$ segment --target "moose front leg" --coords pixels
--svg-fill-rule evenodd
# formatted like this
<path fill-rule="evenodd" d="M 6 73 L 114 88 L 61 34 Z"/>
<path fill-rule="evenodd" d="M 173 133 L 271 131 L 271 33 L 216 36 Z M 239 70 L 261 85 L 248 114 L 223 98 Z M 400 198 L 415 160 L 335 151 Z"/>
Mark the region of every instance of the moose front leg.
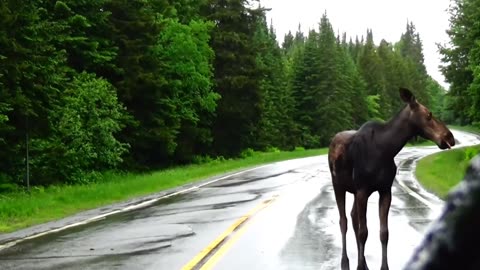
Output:
<path fill-rule="evenodd" d="M 386 191 L 379 192 L 379 206 L 380 228 L 380 238 L 382 246 L 382 263 L 381 270 L 389 270 L 387 259 L 387 246 L 389 237 L 388 220 L 388 216 L 389 210 L 391 203 L 391 189 Z"/>

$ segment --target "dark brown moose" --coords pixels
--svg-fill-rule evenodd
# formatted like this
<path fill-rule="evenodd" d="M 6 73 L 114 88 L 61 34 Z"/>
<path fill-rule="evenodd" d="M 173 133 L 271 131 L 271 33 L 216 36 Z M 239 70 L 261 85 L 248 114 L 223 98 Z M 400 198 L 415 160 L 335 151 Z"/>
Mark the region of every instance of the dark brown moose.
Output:
<path fill-rule="evenodd" d="M 342 237 L 342 249 L 341 270 L 349 269 L 349 261 L 347 256 L 346 247 L 347 218 L 345 212 L 345 197 L 347 191 L 354 194 L 354 201 L 351 213 L 353 227 L 357 243 L 358 257 L 358 263 L 357 270 L 368 269 L 364 254 L 365 245 L 368 235 L 366 216 L 368 198 L 375 191 L 379 192 L 380 238 L 382 246 L 382 270 L 388 269 L 387 254 L 387 245 L 389 236 L 388 223 L 388 215 L 391 202 L 391 189 L 397 170 L 394 158 L 410 139 L 420 136 L 434 142 L 442 149 L 448 149 L 455 145 L 454 137 L 445 124 L 435 118 L 428 108 L 418 102 L 410 90 L 400 87 L 400 97 L 407 104 L 399 113 L 386 123 L 371 121 L 364 124 L 356 131 L 350 130 L 337 133 L 331 141 L 328 154 L 329 164 L 335 196 L 340 216 L 340 226 Z"/>

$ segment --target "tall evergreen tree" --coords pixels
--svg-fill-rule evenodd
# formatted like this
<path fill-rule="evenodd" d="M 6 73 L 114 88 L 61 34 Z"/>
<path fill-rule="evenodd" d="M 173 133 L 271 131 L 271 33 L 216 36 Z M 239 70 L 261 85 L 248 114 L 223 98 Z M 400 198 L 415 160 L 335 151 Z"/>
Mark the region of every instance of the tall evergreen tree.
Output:
<path fill-rule="evenodd" d="M 313 129 L 314 134 L 321 134 L 320 145 L 327 145 L 335 133 L 345 129 L 353 128 L 352 111 L 352 88 L 353 84 L 351 78 L 343 72 L 354 72 L 350 68 L 347 57 L 343 52 L 334 34 L 333 28 L 328 19 L 326 13 L 321 17 L 318 41 L 317 73 L 320 78 L 320 82 L 316 88 L 315 98 L 316 104 L 316 112 Z"/>
<path fill-rule="evenodd" d="M 189 160 L 202 149 L 206 148 L 202 144 L 209 144 L 212 139 L 207 127 L 215 107 L 218 96 L 211 91 L 212 83 L 212 69 L 211 64 L 213 53 L 208 44 L 211 25 L 199 19 L 176 18 L 177 10 L 184 8 L 170 1 L 145 1 L 137 0 L 131 1 L 119 0 L 108 3 L 107 10 L 112 13 L 109 18 L 113 29 L 112 38 L 119 49 L 116 61 L 118 71 L 108 77 L 118 89 L 120 99 L 134 118 L 122 134 L 122 139 L 131 145 L 131 154 L 127 162 L 146 168 L 169 165 L 177 159 L 183 162 Z"/>
<path fill-rule="evenodd" d="M 428 76 L 427 81 L 427 92 L 430 99 L 430 104 L 429 108 L 433 114 L 437 117 L 441 118 L 442 120 L 446 118 L 443 117 L 444 106 L 446 91 L 439 83 L 432 78 L 433 77 Z"/>
<path fill-rule="evenodd" d="M 278 147 L 284 149 L 289 149 L 293 147 L 291 137 L 292 139 L 291 128 L 293 126 L 292 111 L 293 107 L 291 95 L 287 87 L 285 64 L 282 51 L 278 45 L 273 27 L 268 28 L 265 15 L 260 17 L 258 24 L 254 46 L 260 49 L 257 58 L 257 64 L 261 73 L 260 89 L 262 97 L 261 118 L 258 131 L 257 144 L 260 148 L 273 147 Z M 289 47 L 293 46 L 293 35 L 292 38 L 292 43 Z"/>
<path fill-rule="evenodd" d="M 117 89 L 120 101 L 126 105 L 128 111 L 134 118 L 134 122 L 129 123 L 120 138 L 131 145 L 131 154 L 127 159 L 127 164 L 148 165 L 158 164 L 165 160 L 166 154 L 174 152 L 174 131 L 167 126 L 169 122 L 164 116 L 169 114 L 173 105 L 169 105 L 164 93 L 159 89 L 167 83 L 162 76 L 158 76 L 161 72 L 158 61 L 153 58 L 151 54 L 160 33 L 160 26 L 156 19 L 156 14 L 149 2 L 140 0 L 116 0 L 108 3 L 105 10 L 110 12 L 109 22 L 112 28 L 111 39 L 119 49 L 115 63 L 117 68 L 114 73 L 106 75 L 108 79 Z"/>
<path fill-rule="evenodd" d="M 291 141 L 292 145 L 303 145 L 303 135 L 302 126 L 298 119 L 300 115 L 297 112 L 302 98 L 302 94 L 304 90 L 305 70 L 304 59 L 305 49 L 305 45 L 303 41 L 296 41 L 290 50 L 286 51 L 285 67 L 286 71 L 287 89 L 291 98 L 290 106 L 292 107 L 291 117 L 292 115 L 294 122 L 290 128 L 292 136 Z"/>
<path fill-rule="evenodd" d="M 448 64 L 443 71 L 447 79 L 451 84 L 451 91 L 453 109 L 458 117 L 462 124 L 469 123 L 473 123 L 480 127 L 480 45 L 477 43 L 480 38 L 480 27 L 477 22 L 480 15 L 480 3 L 477 1 L 469 0 L 459 1 L 455 1 L 451 11 L 451 28 L 448 32 L 451 38 L 452 48 L 443 48 L 444 60 Z"/>
<path fill-rule="evenodd" d="M 350 125 L 351 128 L 357 128 L 363 124 L 364 122 L 368 120 L 368 112 L 366 100 L 366 87 L 363 79 L 358 70 L 357 66 L 352 58 L 351 51 L 352 42 L 346 43 L 346 37 L 344 37 L 341 46 L 338 46 L 339 61 L 338 62 L 340 70 L 340 83 L 345 93 L 345 101 L 348 106 L 346 109 L 351 115 L 350 116 L 352 122 Z"/>
<path fill-rule="evenodd" d="M 452 5 L 449 10 L 450 16 L 450 28 L 447 32 L 450 38 L 450 46 L 440 46 L 440 52 L 443 56 L 442 61 L 444 64 L 441 68 L 442 72 L 450 86 L 448 97 L 449 110 L 460 124 L 468 124 L 472 121 L 467 108 L 472 108 L 471 100 L 467 92 L 470 86 L 473 81 L 474 77 L 469 61 L 470 53 L 476 45 L 477 36 L 471 35 L 470 30 L 477 20 L 475 17 L 476 10 L 470 6 L 476 1 L 462 0 L 454 0 Z"/>
<path fill-rule="evenodd" d="M 118 48 L 110 38 L 109 34 L 112 30 L 109 21 L 110 12 L 106 10 L 106 6 L 112 0 L 86 1 L 65 0 L 63 1 L 44 1 L 44 5 L 50 21 L 60 30 L 58 35 L 54 37 L 53 43 L 57 50 L 66 52 L 68 67 L 78 72 L 86 71 L 101 76 L 108 75 L 115 67 L 114 63 Z"/>
<path fill-rule="evenodd" d="M 403 102 L 398 98 L 398 91 L 399 87 L 406 87 L 411 88 L 411 85 L 409 83 L 407 72 L 404 59 L 401 54 L 395 51 L 393 46 L 386 41 L 382 40 L 379 45 L 377 51 L 378 55 L 380 58 L 386 84 L 385 85 L 385 91 L 388 110 L 386 114 L 391 115 L 395 113 L 403 106 Z"/>
<path fill-rule="evenodd" d="M 408 22 L 405 33 L 403 33 L 397 46 L 405 62 L 408 74 L 408 86 L 415 92 L 415 96 L 424 104 L 428 106 L 429 104 L 429 97 L 426 89 L 427 79 L 427 72 L 424 64 L 424 60 L 422 44 L 419 33 L 417 33 L 413 22 Z"/>
<path fill-rule="evenodd" d="M 221 96 L 216 113 L 216 118 L 213 128 L 215 152 L 222 155 L 235 155 L 245 148 L 254 146 L 256 128 L 260 119 L 260 107 L 261 103 L 259 74 L 256 62 L 258 49 L 252 46 L 256 27 L 257 18 L 262 15 L 260 11 L 247 8 L 247 0 L 234 0 L 230 1 L 216 0 L 210 0 L 204 8 L 203 13 L 208 20 L 214 21 L 216 25 L 212 32 L 211 46 L 215 52 L 214 68 L 215 72 L 215 89 Z"/>
<path fill-rule="evenodd" d="M 301 62 L 297 64 L 293 81 L 293 93 L 295 100 L 295 112 L 294 119 L 298 126 L 300 134 L 300 142 L 304 147 L 313 147 L 320 142 L 320 134 L 314 134 L 314 122 L 319 120 L 315 118 L 318 116 L 319 97 L 317 89 L 321 79 L 318 73 L 319 56 L 318 41 L 318 33 L 311 29 L 306 40 L 304 50 L 302 53 L 302 58 L 297 60 Z"/>
<path fill-rule="evenodd" d="M 25 175 L 25 163 L 26 137 L 35 138 L 49 136 L 50 130 L 46 116 L 56 99 L 65 80 L 65 53 L 54 48 L 53 43 L 60 29 L 48 19 L 48 12 L 42 5 L 44 1 L 1 1 L 0 6 L 0 46 L 2 50 L 0 54 L 0 99 L 3 105 L 3 128 L 0 128 L 0 136 L 6 143 L 0 145 L 0 173 L 8 174 L 17 181 L 22 181 Z"/>
<path fill-rule="evenodd" d="M 388 104 L 388 98 L 386 94 L 385 84 L 386 84 L 381 61 L 380 57 L 378 56 L 376 47 L 373 40 L 373 35 L 372 30 L 368 30 L 365 44 L 362 49 L 359 55 L 358 62 L 359 69 L 361 74 L 365 81 L 367 86 L 367 95 L 378 95 L 380 99 L 380 104 L 385 105 L 380 108 L 381 117 L 384 119 L 388 117 L 390 109 L 386 104 Z M 369 117 L 373 117 L 372 115 Z"/>
<path fill-rule="evenodd" d="M 287 34 L 285 34 L 283 43 L 282 44 L 282 49 L 286 51 L 289 51 L 292 47 L 294 44 L 294 37 L 291 32 L 290 30 Z"/>
<path fill-rule="evenodd" d="M 473 124 L 480 126 L 480 45 L 477 43 L 480 38 L 480 27 L 476 21 L 480 15 L 480 3 L 477 1 L 472 1 L 469 4 L 467 15 L 471 21 L 475 21 L 469 30 L 469 38 L 475 41 L 474 46 L 470 52 L 469 61 L 469 68 L 473 74 L 473 80 L 468 89 L 468 95 L 471 99 L 471 105 L 468 111 L 468 114 Z"/>

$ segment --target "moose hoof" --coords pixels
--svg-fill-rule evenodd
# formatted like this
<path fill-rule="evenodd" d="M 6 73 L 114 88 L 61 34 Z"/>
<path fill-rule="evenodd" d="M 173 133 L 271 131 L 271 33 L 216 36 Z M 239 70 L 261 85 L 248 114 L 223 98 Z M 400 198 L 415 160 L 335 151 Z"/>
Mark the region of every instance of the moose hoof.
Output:
<path fill-rule="evenodd" d="M 366 265 L 361 266 L 363 265 L 359 265 L 357 268 L 357 270 L 369 270 L 368 266 L 365 264 Z"/>
<path fill-rule="evenodd" d="M 349 267 L 349 261 L 348 257 L 343 257 L 341 261 L 341 270 L 347 270 L 351 269 Z"/>

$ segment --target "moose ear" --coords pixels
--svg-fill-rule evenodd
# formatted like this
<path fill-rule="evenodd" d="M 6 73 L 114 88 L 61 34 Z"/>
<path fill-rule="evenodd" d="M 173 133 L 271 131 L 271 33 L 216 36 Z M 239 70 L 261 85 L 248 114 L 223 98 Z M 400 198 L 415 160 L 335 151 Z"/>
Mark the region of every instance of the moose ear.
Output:
<path fill-rule="evenodd" d="M 416 101 L 415 97 L 411 91 L 405 88 L 402 88 L 402 86 L 399 90 L 401 99 L 406 103 L 410 104 L 414 104 L 415 100 Z"/>

